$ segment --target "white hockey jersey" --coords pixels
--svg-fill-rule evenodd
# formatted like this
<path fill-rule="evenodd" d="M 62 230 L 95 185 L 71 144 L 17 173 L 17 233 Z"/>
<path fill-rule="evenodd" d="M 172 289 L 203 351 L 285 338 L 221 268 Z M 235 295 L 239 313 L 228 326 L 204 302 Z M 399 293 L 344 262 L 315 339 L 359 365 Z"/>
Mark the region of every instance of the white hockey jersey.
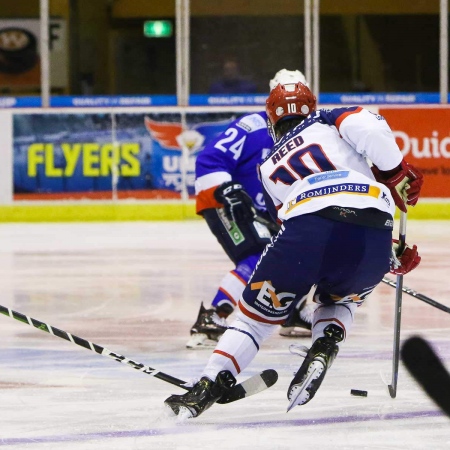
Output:
<path fill-rule="evenodd" d="M 279 220 L 283 221 L 299 215 L 315 212 L 330 206 L 336 206 L 361 209 L 372 208 L 394 215 L 395 204 L 388 188 L 375 180 L 367 160 L 371 161 L 382 171 L 390 170 L 398 166 L 403 158 L 390 128 L 382 116 L 374 114 L 360 107 L 350 107 L 330 110 L 319 110 L 311 114 L 299 125 L 282 137 L 260 167 L 260 171 L 266 199 L 266 205 L 273 216 L 277 215 Z"/>

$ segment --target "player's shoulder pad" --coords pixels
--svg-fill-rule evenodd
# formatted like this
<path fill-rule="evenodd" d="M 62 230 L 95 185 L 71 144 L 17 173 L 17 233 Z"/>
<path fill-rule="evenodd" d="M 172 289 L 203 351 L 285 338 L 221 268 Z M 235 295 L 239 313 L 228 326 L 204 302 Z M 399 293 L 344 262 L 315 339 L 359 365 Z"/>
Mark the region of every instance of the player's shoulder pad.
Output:
<path fill-rule="evenodd" d="M 248 133 L 252 133 L 261 129 L 267 129 L 267 124 L 265 119 L 262 113 L 254 113 L 252 114 L 248 114 L 240 118 L 236 123 L 236 125 L 244 130 Z"/>
<path fill-rule="evenodd" d="M 343 107 L 332 109 L 327 109 L 321 110 L 321 118 L 323 122 L 329 125 L 333 126 L 337 126 L 338 130 L 341 124 L 344 119 L 350 116 L 355 115 L 361 116 L 362 120 L 364 116 L 367 121 L 367 115 L 373 115 L 377 120 L 384 121 L 384 117 L 378 114 L 372 112 L 360 106 L 351 106 L 349 107 Z"/>

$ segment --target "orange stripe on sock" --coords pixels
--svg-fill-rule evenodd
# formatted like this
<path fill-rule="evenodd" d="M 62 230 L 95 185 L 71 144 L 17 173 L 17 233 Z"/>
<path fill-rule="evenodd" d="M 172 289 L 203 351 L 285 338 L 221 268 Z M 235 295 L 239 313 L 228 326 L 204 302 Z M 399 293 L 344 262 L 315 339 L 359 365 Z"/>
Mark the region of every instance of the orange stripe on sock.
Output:
<path fill-rule="evenodd" d="M 213 353 L 216 353 L 221 355 L 231 360 L 236 369 L 238 374 L 241 372 L 239 365 L 234 357 L 234 356 L 231 355 L 223 351 L 215 349 Z"/>
<path fill-rule="evenodd" d="M 330 318 L 328 319 L 321 319 L 314 323 L 314 326 L 321 322 L 335 322 L 343 329 L 344 333 L 344 338 L 346 338 L 346 329 L 342 322 L 335 318 Z"/>

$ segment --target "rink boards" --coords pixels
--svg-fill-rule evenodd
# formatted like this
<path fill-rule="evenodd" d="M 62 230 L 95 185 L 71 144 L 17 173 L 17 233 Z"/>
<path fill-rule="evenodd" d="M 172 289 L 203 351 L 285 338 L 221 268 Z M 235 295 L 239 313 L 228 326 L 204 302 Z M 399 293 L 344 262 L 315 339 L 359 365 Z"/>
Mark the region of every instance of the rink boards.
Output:
<path fill-rule="evenodd" d="M 28 221 L 67 221 L 178 220 L 195 217 L 194 204 L 195 158 L 209 141 L 226 129 L 232 120 L 247 112 L 260 111 L 260 107 L 148 107 L 144 108 L 91 108 L 7 109 L 0 112 L 0 222 Z M 369 110 L 386 118 L 407 161 L 420 168 L 426 174 L 420 204 L 409 213 L 415 219 L 450 219 L 450 138 L 448 126 L 450 122 L 450 108 L 438 105 L 416 106 L 371 106 Z"/>

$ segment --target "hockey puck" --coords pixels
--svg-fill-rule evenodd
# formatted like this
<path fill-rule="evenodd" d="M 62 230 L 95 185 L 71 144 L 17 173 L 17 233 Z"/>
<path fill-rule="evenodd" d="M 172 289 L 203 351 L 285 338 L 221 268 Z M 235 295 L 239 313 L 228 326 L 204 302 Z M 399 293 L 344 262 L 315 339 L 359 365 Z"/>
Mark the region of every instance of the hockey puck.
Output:
<path fill-rule="evenodd" d="M 367 397 L 368 393 L 368 391 L 362 390 L 351 389 L 351 395 L 363 397 Z"/>

